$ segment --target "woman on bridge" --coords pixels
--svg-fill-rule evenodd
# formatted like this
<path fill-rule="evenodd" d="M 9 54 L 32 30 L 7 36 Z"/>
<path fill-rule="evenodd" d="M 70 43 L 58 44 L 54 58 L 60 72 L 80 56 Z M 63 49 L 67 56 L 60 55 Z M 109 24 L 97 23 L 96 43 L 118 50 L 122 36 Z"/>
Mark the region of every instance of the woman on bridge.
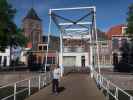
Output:
<path fill-rule="evenodd" d="M 54 66 L 54 68 L 52 72 L 53 76 L 52 85 L 52 91 L 54 94 L 58 94 L 59 92 L 59 82 L 61 75 L 61 71 L 59 67 L 60 66 L 55 65 L 57 66 Z"/>

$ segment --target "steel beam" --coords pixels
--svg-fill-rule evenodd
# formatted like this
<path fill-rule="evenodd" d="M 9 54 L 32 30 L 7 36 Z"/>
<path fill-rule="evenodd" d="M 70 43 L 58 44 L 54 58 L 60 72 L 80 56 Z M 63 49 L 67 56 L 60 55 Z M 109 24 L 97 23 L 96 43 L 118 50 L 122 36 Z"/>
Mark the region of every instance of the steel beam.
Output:
<path fill-rule="evenodd" d="M 88 25 L 92 24 L 92 22 L 78 22 L 77 25 Z M 75 25 L 72 23 L 59 23 L 60 26 L 64 26 L 71 25 Z"/>
<path fill-rule="evenodd" d="M 95 9 L 95 6 L 91 6 L 89 7 L 80 7 L 68 8 L 61 8 L 55 9 L 51 9 L 51 11 L 55 11 L 68 10 L 77 10 L 81 9 L 79 10 L 84 9 Z"/>
<path fill-rule="evenodd" d="M 83 28 L 69 28 L 65 29 L 65 31 L 87 31 L 89 29 Z"/>

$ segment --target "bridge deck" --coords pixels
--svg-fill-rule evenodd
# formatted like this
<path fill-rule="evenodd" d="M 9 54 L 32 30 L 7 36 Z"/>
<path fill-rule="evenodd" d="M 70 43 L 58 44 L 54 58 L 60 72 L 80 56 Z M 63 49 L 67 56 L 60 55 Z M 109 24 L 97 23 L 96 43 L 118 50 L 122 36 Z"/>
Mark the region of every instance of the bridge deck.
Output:
<path fill-rule="evenodd" d="M 51 89 L 51 85 L 41 90 L 35 94 L 31 96 L 26 100 L 105 100 L 105 98 L 103 94 L 97 89 L 96 85 L 93 80 L 94 79 L 91 79 L 89 75 L 85 74 L 81 74 L 73 73 L 75 74 L 70 74 L 64 77 L 61 81 L 60 86 L 64 87 L 64 91 L 63 89 L 58 95 L 52 95 Z"/>

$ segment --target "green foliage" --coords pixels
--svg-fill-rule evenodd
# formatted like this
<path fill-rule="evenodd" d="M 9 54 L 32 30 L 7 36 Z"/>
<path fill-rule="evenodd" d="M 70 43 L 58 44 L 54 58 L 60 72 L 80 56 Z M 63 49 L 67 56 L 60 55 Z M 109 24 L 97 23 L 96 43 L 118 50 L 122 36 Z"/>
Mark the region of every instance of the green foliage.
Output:
<path fill-rule="evenodd" d="M 26 46 L 26 45 L 28 41 L 28 39 L 22 34 L 22 30 L 21 29 L 17 29 L 16 31 L 15 38 L 15 42 L 19 45 L 23 47 Z"/>
<path fill-rule="evenodd" d="M 126 33 L 129 35 L 133 35 L 133 3 L 127 8 L 129 9 L 128 13 L 127 24 L 127 28 L 128 26 Z"/>
<path fill-rule="evenodd" d="M 20 28 L 19 30 L 13 20 L 16 13 L 16 9 L 13 8 L 7 1 L 8 0 L 0 0 L 0 48 L 1 52 L 2 50 L 6 50 L 5 49 L 9 44 L 10 46 L 11 41 L 11 37 L 14 36 L 15 36 L 15 38 L 19 45 L 24 46 L 24 44 L 25 44 L 27 40 L 21 33 Z"/>

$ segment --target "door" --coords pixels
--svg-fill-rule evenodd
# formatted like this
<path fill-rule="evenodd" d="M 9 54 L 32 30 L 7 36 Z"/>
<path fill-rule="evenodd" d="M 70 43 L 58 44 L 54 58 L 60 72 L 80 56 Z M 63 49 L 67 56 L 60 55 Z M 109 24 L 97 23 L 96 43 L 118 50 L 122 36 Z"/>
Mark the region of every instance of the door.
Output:
<path fill-rule="evenodd" d="M 81 56 L 81 63 L 82 67 L 85 67 L 85 56 Z"/>
<path fill-rule="evenodd" d="M 63 65 L 67 67 L 74 67 L 76 64 L 76 57 L 74 56 L 67 56 L 63 57 Z"/>

